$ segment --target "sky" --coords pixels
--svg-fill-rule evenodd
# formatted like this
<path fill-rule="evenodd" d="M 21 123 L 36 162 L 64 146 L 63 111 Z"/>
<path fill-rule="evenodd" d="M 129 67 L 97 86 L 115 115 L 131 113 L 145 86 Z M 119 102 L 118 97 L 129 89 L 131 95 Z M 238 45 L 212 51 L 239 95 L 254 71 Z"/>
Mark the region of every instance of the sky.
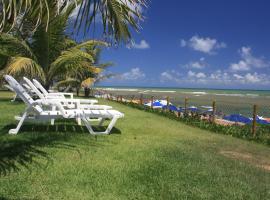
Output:
<path fill-rule="evenodd" d="M 145 16 L 145 21 L 141 24 L 142 28 L 139 33 L 133 33 L 134 44 L 130 45 L 122 45 L 118 47 L 112 47 L 103 51 L 101 59 L 102 62 L 112 61 L 115 65 L 109 68 L 107 72 L 116 74 L 116 76 L 102 82 L 98 85 L 109 86 L 131 86 L 158 87 L 203 88 L 232 89 L 270 89 L 270 0 L 169 0 L 165 1 L 157 0 L 151 0 L 148 5 L 148 8 L 142 8 Z M 77 36 L 82 39 L 81 35 Z"/>

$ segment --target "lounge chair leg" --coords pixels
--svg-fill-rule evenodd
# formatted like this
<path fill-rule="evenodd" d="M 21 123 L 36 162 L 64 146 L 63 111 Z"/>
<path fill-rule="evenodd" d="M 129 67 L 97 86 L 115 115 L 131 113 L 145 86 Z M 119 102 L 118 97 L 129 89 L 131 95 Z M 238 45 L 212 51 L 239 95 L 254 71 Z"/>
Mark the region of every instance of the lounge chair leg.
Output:
<path fill-rule="evenodd" d="M 114 126 L 116 122 L 118 119 L 118 117 L 113 117 L 110 123 L 107 128 L 104 132 L 95 132 L 92 128 L 92 127 L 89 122 L 86 118 L 82 118 L 83 121 L 88 130 L 89 130 L 90 134 L 95 135 L 105 135 L 109 134 L 111 130 Z"/>
<path fill-rule="evenodd" d="M 55 119 L 51 119 L 51 125 L 54 125 Z M 55 111 L 56 109 L 56 107 L 54 106 L 52 106 L 52 111 Z"/>
<path fill-rule="evenodd" d="M 102 126 L 105 120 L 104 118 L 101 118 L 99 122 L 98 126 Z"/>
<path fill-rule="evenodd" d="M 105 132 L 107 134 L 109 134 L 114 126 L 116 122 L 118 119 L 118 117 L 113 117 L 113 118 L 107 128 Z"/>
<path fill-rule="evenodd" d="M 25 112 L 22 116 L 16 128 L 15 129 L 11 129 L 9 130 L 9 134 L 17 134 L 19 131 L 27 115 L 27 112 Z"/>
<path fill-rule="evenodd" d="M 81 118 L 87 128 L 90 133 L 90 134 L 95 135 L 95 132 L 93 130 L 91 125 L 88 120 L 84 117 L 82 118 Z"/>
<path fill-rule="evenodd" d="M 81 118 L 77 118 L 76 120 L 79 126 L 83 125 L 81 123 Z"/>
<path fill-rule="evenodd" d="M 11 102 L 15 102 L 17 97 L 17 94 L 15 94 L 12 100 L 11 101 Z"/>

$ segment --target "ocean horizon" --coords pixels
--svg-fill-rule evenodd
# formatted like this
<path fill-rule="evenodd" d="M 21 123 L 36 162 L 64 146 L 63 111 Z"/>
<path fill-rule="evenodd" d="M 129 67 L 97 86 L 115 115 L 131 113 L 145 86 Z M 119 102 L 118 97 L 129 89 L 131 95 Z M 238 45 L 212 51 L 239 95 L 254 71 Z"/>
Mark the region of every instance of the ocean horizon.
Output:
<path fill-rule="evenodd" d="M 104 90 L 113 91 L 134 92 L 138 92 L 143 93 L 141 92 L 164 93 L 178 93 L 178 92 L 182 93 L 202 95 L 207 94 L 217 95 L 240 96 L 269 96 L 270 98 L 270 90 L 260 89 L 230 89 L 210 88 L 191 88 L 171 87 L 154 87 L 134 86 L 95 86 L 95 88 Z"/>

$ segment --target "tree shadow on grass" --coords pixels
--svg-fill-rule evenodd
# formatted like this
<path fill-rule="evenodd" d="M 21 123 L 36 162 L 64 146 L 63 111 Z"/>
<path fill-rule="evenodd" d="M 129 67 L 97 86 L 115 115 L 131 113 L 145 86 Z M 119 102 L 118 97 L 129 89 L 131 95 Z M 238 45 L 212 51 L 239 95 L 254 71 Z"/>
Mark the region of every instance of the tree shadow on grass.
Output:
<path fill-rule="evenodd" d="M 9 129 L 13 128 L 17 125 L 13 124 L 7 125 L 0 130 L 0 177 L 5 176 L 12 172 L 18 172 L 21 168 L 25 168 L 31 171 L 29 165 L 44 169 L 53 162 L 53 157 L 40 147 L 47 147 L 52 148 L 65 149 L 69 150 L 76 151 L 80 154 L 80 152 L 75 145 L 67 141 L 75 137 L 78 142 L 79 140 L 78 136 L 84 134 L 88 134 L 87 128 L 83 126 L 79 126 L 75 124 L 57 124 L 53 126 L 42 124 L 30 124 L 26 123 L 28 124 L 23 125 L 19 134 L 14 136 L 7 135 Z M 87 144 L 95 147 L 99 147 L 105 145 L 100 143 L 95 142 L 96 136 L 87 138 Z M 120 134 L 121 132 L 119 129 L 115 128 L 112 130 L 112 134 Z M 103 127 L 102 127 L 97 131 L 102 131 Z M 85 139 L 85 137 L 79 139 Z"/>

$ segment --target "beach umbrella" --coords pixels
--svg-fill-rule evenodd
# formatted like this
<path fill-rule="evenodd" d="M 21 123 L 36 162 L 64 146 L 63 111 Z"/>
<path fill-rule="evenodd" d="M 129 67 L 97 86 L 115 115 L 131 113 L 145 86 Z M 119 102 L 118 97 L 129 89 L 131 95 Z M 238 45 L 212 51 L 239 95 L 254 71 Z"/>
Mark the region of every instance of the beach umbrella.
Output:
<path fill-rule="evenodd" d="M 232 115 L 225 116 L 223 119 L 230 121 L 243 123 L 248 124 L 249 124 L 253 121 L 252 120 L 240 114 L 230 114 Z"/>
<path fill-rule="evenodd" d="M 169 109 L 171 111 L 179 111 L 179 110 L 176 106 L 172 105 L 166 106 L 168 105 L 161 107 L 164 109 Z"/>
<path fill-rule="evenodd" d="M 194 106 L 190 106 L 189 108 L 188 106 L 188 110 L 192 111 L 190 112 L 196 112 L 200 110 L 198 108 Z"/>
<path fill-rule="evenodd" d="M 211 106 L 201 106 L 201 108 L 209 110 L 214 108 Z"/>
<path fill-rule="evenodd" d="M 156 102 L 153 102 L 153 107 L 162 107 L 164 105 L 160 102 L 158 101 L 154 101 Z"/>
<path fill-rule="evenodd" d="M 262 117 L 258 116 L 256 116 L 256 122 L 263 125 L 269 125 L 270 124 L 267 120 Z"/>
<path fill-rule="evenodd" d="M 152 105 L 154 109 L 155 108 L 162 108 L 163 107 L 163 103 L 162 105 L 159 100 L 155 100 L 157 101 L 154 101 Z M 147 106 L 151 107 L 151 102 L 149 102 L 143 105 Z"/>

